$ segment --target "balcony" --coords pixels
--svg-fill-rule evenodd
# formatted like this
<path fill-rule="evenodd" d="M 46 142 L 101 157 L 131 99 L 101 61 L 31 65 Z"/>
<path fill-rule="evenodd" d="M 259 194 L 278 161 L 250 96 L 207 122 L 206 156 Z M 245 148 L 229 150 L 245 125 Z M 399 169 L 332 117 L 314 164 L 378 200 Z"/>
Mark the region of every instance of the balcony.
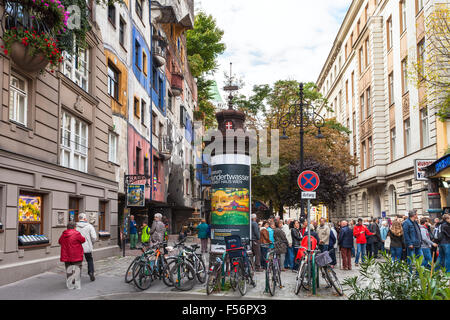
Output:
<path fill-rule="evenodd" d="M 175 72 L 172 73 L 171 81 L 171 85 L 172 95 L 176 97 L 181 95 L 183 92 L 183 83 L 184 77 L 181 73 Z"/>
<path fill-rule="evenodd" d="M 166 63 L 166 52 L 167 42 L 165 38 L 157 34 L 152 37 L 152 44 L 153 62 L 156 68 L 163 67 Z"/>
<path fill-rule="evenodd" d="M 165 161 L 167 161 L 171 158 L 173 149 L 173 142 L 171 137 L 166 135 L 164 135 L 159 138 L 159 154 L 161 158 Z"/>

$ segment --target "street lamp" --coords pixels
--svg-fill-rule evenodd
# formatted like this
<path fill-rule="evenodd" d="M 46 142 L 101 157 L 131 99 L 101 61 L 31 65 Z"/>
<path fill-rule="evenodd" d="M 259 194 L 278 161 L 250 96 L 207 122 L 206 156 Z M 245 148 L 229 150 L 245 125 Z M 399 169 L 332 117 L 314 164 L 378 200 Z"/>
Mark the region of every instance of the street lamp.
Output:
<path fill-rule="evenodd" d="M 279 138 L 285 140 L 290 138 L 286 134 L 286 129 L 290 126 L 299 127 L 300 131 L 300 172 L 303 172 L 304 168 L 304 151 L 303 147 L 304 139 L 304 131 L 305 127 L 312 124 L 319 130 L 316 138 L 320 139 L 325 138 L 321 132 L 321 128 L 325 126 L 325 121 L 323 117 L 315 111 L 315 107 L 312 105 L 304 102 L 304 94 L 303 83 L 300 83 L 299 88 L 299 103 L 291 105 L 288 112 L 280 117 L 278 125 L 279 128 L 283 128 L 283 135 Z M 308 229 L 308 251 L 311 247 L 310 220 L 309 207 L 308 209 L 307 219 Z M 303 200 L 300 198 L 301 210 L 301 217 L 304 218 L 304 207 Z"/>

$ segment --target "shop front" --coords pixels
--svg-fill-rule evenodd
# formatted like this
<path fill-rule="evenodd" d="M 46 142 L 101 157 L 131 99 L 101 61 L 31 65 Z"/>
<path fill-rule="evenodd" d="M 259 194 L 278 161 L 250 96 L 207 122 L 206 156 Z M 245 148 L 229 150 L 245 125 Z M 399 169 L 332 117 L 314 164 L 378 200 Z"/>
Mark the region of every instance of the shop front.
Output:
<path fill-rule="evenodd" d="M 429 181 L 428 193 L 429 205 L 429 210 L 430 216 L 435 217 L 440 217 L 444 209 L 448 208 L 450 205 L 450 194 L 449 190 L 450 180 L 450 154 L 447 154 L 434 162 L 430 165 L 425 168 L 425 176 Z"/>

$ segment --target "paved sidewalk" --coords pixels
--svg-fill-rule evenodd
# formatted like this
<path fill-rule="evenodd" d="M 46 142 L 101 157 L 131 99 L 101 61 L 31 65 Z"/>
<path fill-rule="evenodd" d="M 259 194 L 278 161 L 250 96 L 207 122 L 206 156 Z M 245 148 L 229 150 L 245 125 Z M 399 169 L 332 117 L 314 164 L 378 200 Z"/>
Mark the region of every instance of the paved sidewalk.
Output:
<path fill-rule="evenodd" d="M 220 292 L 207 297 L 205 284 L 198 284 L 189 292 L 180 292 L 164 285 L 162 281 L 155 281 L 147 291 L 141 291 L 132 284 L 125 284 L 124 277 L 127 268 L 136 255 L 140 254 L 140 250 L 127 250 L 127 257 L 117 256 L 95 262 L 96 280 L 92 283 L 87 274 L 87 268 L 85 263 L 83 264 L 80 290 L 67 290 L 65 282 L 65 269 L 62 263 L 52 270 L 36 276 L 0 287 L 0 300 L 30 299 L 45 300 L 115 299 L 134 300 L 148 300 L 155 299 L 155 294 L 160 294 L 156 299 L 163 297 L 171 299 L 242 299 L 238 291 Z M 326 299 L 340 300 L 347 298 L 337 296 L 332 288 L 325 288 L 324 280 L 320 278 L 320 285 L 316 297 L 302 290 L 297 297 L 294 293 L 296 273 L 286 271 L 281 273 L 284 288 L 276 290 L 276 295 L 272 298 L 269 293 L 264 293 L 265 283 L 265 272 L 257 273 L 256 288 L 250 286 L 244 299 L 281 299 L 285 300 Z M 358 270 L 347 271 L 341 270 L 337 265 L 335 270 L 341 282 L 348 277 L 358 275 Z"/>

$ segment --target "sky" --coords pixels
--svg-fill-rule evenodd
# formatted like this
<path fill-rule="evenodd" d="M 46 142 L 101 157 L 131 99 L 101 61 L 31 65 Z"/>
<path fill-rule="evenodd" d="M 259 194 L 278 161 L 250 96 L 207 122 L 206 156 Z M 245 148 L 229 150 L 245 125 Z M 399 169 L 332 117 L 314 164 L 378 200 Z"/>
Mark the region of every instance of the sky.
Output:
<path fill-rule="evenodd" d="M 225 53 L 219 57 L 219 70 L 214 74 L 220 90 L 224 85 L 225 80 L 224 72 L 229 73 L 230 63 L 233 62 L 233 73 L 242 79 L 246 86 L 239 92 L 248 96 L 254 85 L 263 84 L 272 84 L 278 80 L 316 81 L 328 55 L 352 0 L 195 0 L 196 10 L 201 10 L 213 16 L 216 20 L 218 27 L 224 30 L 223 41 L 227 47 Z"/>

